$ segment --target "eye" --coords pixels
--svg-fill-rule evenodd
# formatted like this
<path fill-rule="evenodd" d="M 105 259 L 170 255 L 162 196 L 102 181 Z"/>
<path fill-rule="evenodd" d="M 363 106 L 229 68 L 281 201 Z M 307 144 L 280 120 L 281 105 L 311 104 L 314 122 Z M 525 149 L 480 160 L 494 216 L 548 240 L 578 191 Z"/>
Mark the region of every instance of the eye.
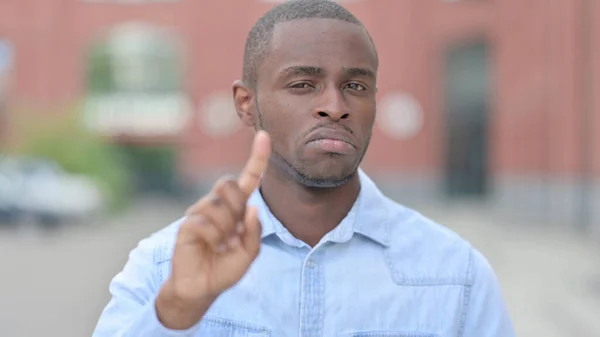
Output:
<path fill-rule="evenodd" d="M 308 89 L 313 87 L 310 83 L 304 82 L 297 82 L 290 85 L 289 88 L 294 89 Z"/>
<path fill-rule="evenodd" d="M 364 91 L 366 90 L 365 86 L 362 85 L 358 83 L 352 82 L 347 84 L 346 87 L 347 88 L 354 90 L 360 91 Z"/>

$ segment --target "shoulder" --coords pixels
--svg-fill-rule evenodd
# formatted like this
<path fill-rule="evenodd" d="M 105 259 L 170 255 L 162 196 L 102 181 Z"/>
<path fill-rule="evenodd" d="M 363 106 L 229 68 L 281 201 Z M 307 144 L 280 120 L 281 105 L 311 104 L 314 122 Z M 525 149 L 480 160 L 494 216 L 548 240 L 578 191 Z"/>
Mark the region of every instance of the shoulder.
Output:
<path fill-rule="evenodd" d="M 155 265 L 170 261 L 172 257 L 175 243 L 178 231 L 185 218 L 180 218 L 167 226 L 153 233 L 139 242 L 137 246 L 132 252 L 133 253 L 143 254 L 147 256 L 150 261 Z"/>
<path fill-rule="evenodd" d="M 414 210 L 387 199 L 387 205 L 390 217 L 389 222 L 390 244 L 386 252 L 387 263 L 393 271 L 395 282 L 408 284 L 455 285 L 472 285 L 474 276 L 474 269 L 490 267 L 484 256 L 478 251 L 466 240 L 452 230 Z"/>

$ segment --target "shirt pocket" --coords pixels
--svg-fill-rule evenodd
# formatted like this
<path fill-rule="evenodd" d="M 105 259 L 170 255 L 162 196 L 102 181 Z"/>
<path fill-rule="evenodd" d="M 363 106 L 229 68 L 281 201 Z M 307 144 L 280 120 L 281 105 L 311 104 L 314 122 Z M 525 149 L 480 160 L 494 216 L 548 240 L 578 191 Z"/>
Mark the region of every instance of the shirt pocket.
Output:
<path fill-rule="evenodd" d="M 414 332 L 392 331 L 369 331 L 367 332 L 356 332 L 350 333 L 346 336 L 353 337 L 439 337 L 438 335 L 430 333 L 422 332 Z"/>
<path fill-rule="evenodd" d="M 271 336 L 271 332 L 266 328 L 243 322 L 226 319 L 216 318 L 210 318 L 206 317 L 200 324 L 200 328 L 196 335 L 198 337 L 210 336 L 211 337 L 266 337 Z"/>

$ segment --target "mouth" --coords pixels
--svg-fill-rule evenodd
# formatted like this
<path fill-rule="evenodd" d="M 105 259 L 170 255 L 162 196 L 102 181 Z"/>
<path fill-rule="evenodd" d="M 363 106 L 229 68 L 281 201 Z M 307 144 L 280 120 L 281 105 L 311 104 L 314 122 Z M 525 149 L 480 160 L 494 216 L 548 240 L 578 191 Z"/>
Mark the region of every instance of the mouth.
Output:
<path fill-rule="evenodd" d="M 351 134 L 343 130 L 329 129 L 320 129 L 311 134 L 306 143 L 307 147 L 317 150 L 317 151 L 332 154 L 350 154 L 355 152 L 357 148 Z"/>

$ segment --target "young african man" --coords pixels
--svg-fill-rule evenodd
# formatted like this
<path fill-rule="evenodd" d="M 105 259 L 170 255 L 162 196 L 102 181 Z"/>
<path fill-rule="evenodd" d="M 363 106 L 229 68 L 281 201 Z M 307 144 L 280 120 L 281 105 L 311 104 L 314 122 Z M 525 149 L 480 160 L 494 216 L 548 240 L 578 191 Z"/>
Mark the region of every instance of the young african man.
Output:
<path fill-rule="evenodd" d="M 241 122 L 257 131 L 248 163 L 237 179 L 223 178 L 216 183 L 210 193 L 191 206 L 183 218 L 139 243 L 122 271 L 110 282 L 111 299 L 99 319 L 94 337 L 158 337 L 177 336 L 200 337 L 251 336 L 324 337 L 335 336 L 458 337 L 510 337 L 514 334 L 497 279 L 485 258 L 467 242 L 449 230 L 385 197 L 359 166 L 370 141 L 376 110 L 378 57 L 374 43 L 360 21 L 340 5 L 324 0 L 295 0 L 276 6 L 257 21 L 249 34 L 245 50 L 243 80 L 233 83 L 233 97 Z"/>

